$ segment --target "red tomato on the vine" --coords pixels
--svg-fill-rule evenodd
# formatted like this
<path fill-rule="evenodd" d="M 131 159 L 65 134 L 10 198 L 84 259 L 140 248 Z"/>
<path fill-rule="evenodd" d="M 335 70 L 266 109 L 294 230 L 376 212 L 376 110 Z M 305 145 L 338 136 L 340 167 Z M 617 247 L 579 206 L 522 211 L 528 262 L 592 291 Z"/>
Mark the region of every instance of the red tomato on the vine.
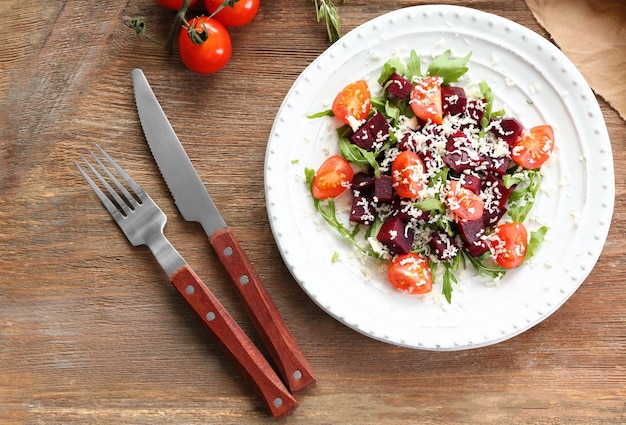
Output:
<path fill-rule="evenodd" d="M 351 125 L 353 121 L 357 122 L 366 120 L 369 114 L 371 107 L 370 92 L 366 81 L 362 80 L 358 80 L 344 87 L 334 100 L 331 108 L 334 115 L 346 124 Z"/>
<path fill-rule="evenodd" d="M 179 54 L 186 67 L 192 71 L 201 74 L 208 74 L 217 72 L 223 68 L 228 62 L 232 53 L 232 45 L 229 33 L 222 23 L 216 20 L 204 16 L 200 16 L 192 19 L 189 23 L 190 28 L 183 27 L 179 34 Z M 196 31 L 204 41 L 200 43 L 196 43 L 192 40 L 191 31 Z"/>
<path fill-rule="evenodd" d="M 443 112 L 442 97 L 440 77 L 436 76 L 429 76 L 417 83 L 410 94 L 410 99 L 409 103 L 413 111 L 417 117 L 425 121 L 430 121 L 437 124 L 442 124 Z"/>
<path fill-rule="evenodd" d="M 512 159 L 519 165 L 528 169 L 535 169 L 540 167 L 550 156 L 554 148 L 554 135 L 553 128 L 549 125 L 541 125 L 532 128 L 525 134 L 520 137 L 515 143 L 511 152 Z"/>
<path fill-rule="evenodd" d="M 388 278 L 390 282 L 395 288 L 401 292 L 409 294 L 423 294 L 432 291 L 432 274 L 429 263 L 424 256 L 411 252 L 407 254 L 396 256 L 393 260 L 388 272 Z"/>
<path fill-rule="evenodd" d="M 497 226 L 490 238 L 490 246 L 495 258 L 496 262 L 503 267 L 511 269 L 517 267 L 523 263 L 526 254 L 528 243 L 528 235 L 525 226 L 521 223 L 514 222 L 512 223 L 507 223 Z"/>
<path fill-rule="evenodd" d="M 317 199 L 335 198 L 345 191 L 349 186 L 353 178 L 354 174 L 353 170 L 349 162 L 339 155 L 335 155 L 328 158 L 318 169 L 312 182 L 312 194 Z"/>
<path fill-rule="evenodd" d="M 427 180 L 425 173 L 425 167 L 423 162 L 419 156 L 412 151 L 402 151 L 395 159 L 392 165 L 392 174 L 393 186 L 397 194 L 403 198 L 416 198 L 421 190 L 425 187 Z"/>
<path fill-rule="evenodd" d="M 166 8 L 173 10 L 180 10 L 183 4 L 183 0 L 156 0 L 157 3 Z M 194 6 L 197 2 L 199 0 L 191 0 L 189 7 L 190 7 Z"/>
<path fill-rule="evenodd" d="M 227 27 L 240 27 L 246 25 L 252 21 L 256 15 L 260 6 L 260 0 L 238 0 L 233 6 L 227 5 L 213 17 L 218 20 Z M 205 0 L 205 5 L 208 11 L 212 14 L 224 3 L 224 0 Z"/>

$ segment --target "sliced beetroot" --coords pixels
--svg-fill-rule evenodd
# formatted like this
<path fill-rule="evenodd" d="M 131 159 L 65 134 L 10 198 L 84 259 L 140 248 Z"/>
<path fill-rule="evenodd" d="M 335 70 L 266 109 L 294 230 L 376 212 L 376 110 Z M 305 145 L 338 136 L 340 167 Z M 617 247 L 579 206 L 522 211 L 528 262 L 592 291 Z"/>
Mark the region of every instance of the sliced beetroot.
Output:
<path fill-rule="evenodd" d="M 482 237 L 485 233 L 485 229 L 483 219 L 479 219 L 470 221 L 466 220 L 460 220 L 457 224 L 460 236 L 467 251 L 473 256 L 477 257 L 488 251 L 488 247 Z"/>
<path fill-rule="evenodd" d="M 477 125 L 480 125 L 485 112 L 487 103 L 485 99 L 479 100 L 471 100 L 467 102 L 466 113 L 475 121 Z"/>
<path fill-rule="evenodd" d="M 444 163 L 457 173 L 461 173 L 466 170 L 473 170 L 481 165 L 481 158 L 475 150 L 471 148 L 460 148 L 445 155 L 443 158 Z"/>
<path fill-rule="evenodd" d="M 398 73 L 394 72 L 387 80 L 386 85 L 388 82 L 387 91 L 388 93 L 400 99 L 404 99 L 411 93 L 412 87 L 410 81 Z"/>
<path fill-rule="evenodd" d="M 394 198 L 395 191 L 393 187 L 393 180 L 391 176 L 387 175 L 382 175 L 374 179 L 374 196 L 378 203 L 391 203 Z"/>
<path fill-rule="evenodd" d="M 482 197 L 485 202 L 485 206 L 483 216 L 483 222 L 485 226 L 493 226 L 498 222 L 507 211 L 506 204 L 514 188 L 506 188 L 501 177 L 492 174 L 488 174 L 483 182 L 482 191 Z"/>
<path fill-rule="evenodd" d="M 410 252 L 414 239 L 414 233 L 412 229 L 408 228 L 406 223 L 401 218 L 393 215 L 385 220 L 382 225 L 377 236 L 377 240 L 386 247 L 393 255 L 402 254 L 406 254 Z"/>
<path fill-rule="evenodd" d="M 507 171 L 510 162 L 510 158 L 506 157 L 497 158 L 487 157 L 483 157 L 482 162 L 486 170 L 503 176 Z"/>
<path fill-rule="evenodd" d="M 352 222 L 370 225 L 374 222 L 376 215 L 374 204 L 371 198 L 364 196 L 355 196 L 353 199 L 352 207 L 349 220 Z"/>
<path fill-rule="evenodd" d="M 476 194 L 479 194 L 482 188 L 482 181 L 480 177 L 474 174 L 465 174 L 465 173 L 461 175 L 460 181 L 462 187 L 467 189 L 471 191 Z"/>
<path fill-rule="evenodd" d="M 497 136 L 503 139 L 509 146 L 513 146 L 524 130 L 523 125 L 515 118 L 502 118 L 494 120 L 490 123 L 490 131 Z"/>
<path fill-rule="evenodd" d="M 368 194 L 372 192 L 374 185 L 374 178 L 367 173 L 361 171 L 354 174 L 351 184 L 351 188 L 353 192 L 357 197 L 359 193 L 360 194 Z"/>
<path fill-rule="evenodd" d="M 413 201 L 395 196 L 393 201 L 391 205 L 391 215 L 400 217 L 403 221 L 408 222 L 412 220 L 426 220 L 430 217 L 430 213 L 427 211 L 421 210 L 414 206 Z"/>
<path fill-rule="evenodd" d="M 441 86 L 442 100 L 442 109 L 444 115 L 455 115 L 464 113 L 466 111 L 467 101 L 465 90 L 461 87 L 445 86 Z"/>
<path fill-rule="evenodd" d="M 455 240 L 446 233 L 442 231 L 436 231 L 431 237 L 429 244 L 432 249 L 439 259 L 443 261 L 447 261 L 453 258 L 458 252 L 458 246 Z"/>
<path fill-rule="evenodd" d="M 390 125 L 382 114 L 376 112 L 372 117 L 353 134 L 350 138 L 351 141 L 358 146 L 368 151 L 374 151 L 385 143 L 389 137 Z"/>
<path fill-rule="evenodd" d="M 459 130 L 452 134 L 448 136 L 446 144 L 446 150 L 448 153 L 453 152 L 461 148 L 471 148 L 471 143 L 467 136 L 464 132 Z"/>

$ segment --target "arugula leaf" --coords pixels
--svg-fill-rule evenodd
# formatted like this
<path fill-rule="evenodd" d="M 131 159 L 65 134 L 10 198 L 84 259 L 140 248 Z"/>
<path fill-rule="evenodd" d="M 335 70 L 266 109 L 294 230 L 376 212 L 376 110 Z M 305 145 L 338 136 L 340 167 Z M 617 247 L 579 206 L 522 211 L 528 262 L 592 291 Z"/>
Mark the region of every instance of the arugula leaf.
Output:
<path fill-rule="evenodd" d="M 352 231 L 339 222 L 336 216 L 336 210 L 334 200 L 333 198 L 329 198 L 323 201 L 314 197 L 314 205 L 317 210 L 329 225 L 335 229 L 340 235 L 351 243 L 355 247 L 366 255 L 378 258 L 376 253 L 361 246 L 355 239 L 360 229 L 357 225 Z M 315 176 L 315 170 L 309 168 L 305 168 L 305 173 L 306 183 L 310 191 L 312 188 L 312 183 Z"/>
<path fill-rule="evenodd" d="M 434 58 L 428 68 L 428 75 L 436 75 L 442 78 L 444 86 L 459 80 L 459 78 L 467 72 L 469 68 L 466 66 L 473 52 L 471 52 L 462 58 L 451 58 L 451 50 L 446 50 L 444 53 Z"/>
<path fill-rule="evenodd" d="M 532 258 L 535 252 L 543 241 L 548 230 L 548 226 L 541 226 L 538 230 L 531 232 L 531 235 L 524 261 L 528 261 L 531 257 Z"/>
<path fill-rule="evenodd" d="M 421 62 L 419 57 L 413 49 L 410 54 L 409 61 L 408 60 L 406 71 L 404 75 L 409 81 L 413 81 L 414 78 L 422 78 L 423 76 L 421 69 Z"/>
<path fill-rule="evenodd" d="M 517 222 L 524 222 L 528 214 L 532 208 L 538 192 L 542 178 L 541 174 L 539 170 L 524 170 L 509 177 L 505 176 L 505 186 L 510 187 L 514 184 L 518 184 L 516 188 L 511 194 L 508 201 L 509 210 L 508 212 L 512 219 Z"/>
<path fill-rule="evenodd" d="M 323 111 L 310 115 L 307 116 L 307 118 L 312 119 L 318 118 L 326 116 L 334 116 L 334 114 L 332 110 L 330 109 Z"/>
<path fill-rule="evenodd" d="M 388 80 L 391 75 L 395 72 L 402 75 L 405 71 L 405 67 L 403 63 L 399 59 L 395 58 L 391 58 L 384 64 L 382 69 L 381 74 L 378 79 L 378 83 L 382 85 L 384 83 Z"/>
<path fill-rule="evenodd" d="M 415 203 L 414 206 L 419 209 L 423 211 L 436 212 L 440 213 L 445 212 L 445 206 L 443 202 L 438 199 L 434 198 L 429 198 Z"/>

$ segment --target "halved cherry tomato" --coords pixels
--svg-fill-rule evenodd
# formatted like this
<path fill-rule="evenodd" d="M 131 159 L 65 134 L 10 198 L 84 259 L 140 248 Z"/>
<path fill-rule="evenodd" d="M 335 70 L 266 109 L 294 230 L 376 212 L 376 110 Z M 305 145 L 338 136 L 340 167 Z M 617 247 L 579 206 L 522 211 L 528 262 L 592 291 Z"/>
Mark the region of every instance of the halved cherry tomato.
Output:
<path fill-rule="evenodd" d="M 354 175 L 351 165 L 342 156 L 334 155 L 325 160 L 317 171 L 312 182 L 312 194 L 317 199 L 321 199 L 334 198 L 338 196 L 349 187 Z"/>
<path fill-rule="evenodd" d="M 423 294 L 432 291 L 432 275 L 429 263 L 424 256 L 411 252 L 410 253 L 397 256 L 394 258 L 388 272 L 388 278 L 390 282 L 395 288 L 401 292 L 409 294 Z"/>
<path fill-rule="evenodd" d="M 441 85 L 441 79 L 437 76 L 429 76 L 419 82 L 413 89 L 410 95 L 410 99 L 409 103 L 413 111 L 417 117 L 425 121 L 430 121 L 437 124 L 441 124 L 443 117 Z"/>
<path fill-rule="evenodd" d="M 490 237 L 489 242 L 492 253 L 496 262 L 503 267 L 511 269 L 517 267 L 523 263 L 526 254 L 528 243 L 528 237 L 526 227 L 521 223 L 505 223 L 497 226 L 494 232 Z"/>
<path fill-rule="evenodd" d="M 239 0 L 232 6 L 227 5 L 213 17 L 218 20 L 227 27 L 240 27 L 246 25 L 252 21 L 258 12 L 260 4 L 260 0 Z M 204 0 L 207 9 L 211 14 L 217 10 L 224 2 L 224 0 Z"/>
<path fill-rule="evenodd" d="M 395 159 L 392 165 L 392 174 L 393 186 L 397 194 L 403 198 L 413 198 L 417 197 L 420 191 L 425 187 L 427 180 L 424 163 L 418 155 L 412 151 L 402 151 Z"/>
<path fill-rule="evenodd" d="M 549 125 L 541 125 L 532 128 L 518 139 L 515 143 L 512 149 L 511 154 L 512 159 L 519 165 L 528 169 L 535 169 L 540 167 L 550 156 L 554 148 L 554 135 L 553 128 Z"/>
<path fill-rule="evenodd" d="M 476 194 L 470 190 L 464 187 L 456 180 L 450 181 L 449 189 L 446 193 L 446 202 L 449 209 L 460 219 L 471 221 L 479 219 L 483 216 L 484 208 L 484 201 Z"/>
<path fill-rule="evenodd" d="M 217 72 L 223 68 L 228 62 L 231 56 L 232 50 L 232 46 L 230 36 L 226 28 L 218 21 L 204 16 L 200 16 L 192 19 L 189 23 L 190 29 L 183 27 L 179 34 L 179 54 L 184 64 L 192 71 L 201 74 L 208 74 Z M 196 31 L 205 40 L 201 43 L 195 43 L 191 37 L 191 31 Z"/>
<path fill-rule="evenodd" d="M 166 8 L 174 10 L 180 10 L 183 4 L 183 0 L 156 0 L 157 3 Z M 191 0 L 189 7 L 190 7 L 194 6 L 197 2 L 199 0 Z"/>
<path fill-rule="evenodd" d="M 367 83 L 363 80 L 358 80 L 348 85 L 341 90 L 334 100 L 332 107 L 332 111 L 336 117 L 346 124 L 351 125 L 366 120 L 369 114 L 371 108 L 370 93 Z"/>

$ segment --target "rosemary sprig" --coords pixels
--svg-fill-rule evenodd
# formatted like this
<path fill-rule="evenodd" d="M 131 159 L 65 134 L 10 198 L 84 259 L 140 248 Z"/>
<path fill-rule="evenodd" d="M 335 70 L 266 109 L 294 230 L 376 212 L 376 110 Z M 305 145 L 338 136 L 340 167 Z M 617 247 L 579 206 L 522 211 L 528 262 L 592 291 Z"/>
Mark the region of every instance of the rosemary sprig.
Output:
<path fill-rule="evenodd" d="M 330 0 L 311 0 L 315 5 L 317 22 L 320 22 L 323 18 L 325 21 L 329 40 L 332 44 L 341 37 L 341 33 L 338 10 L 335 4 Z M 342 5 L 346 1 L 342 0 Z"/>

